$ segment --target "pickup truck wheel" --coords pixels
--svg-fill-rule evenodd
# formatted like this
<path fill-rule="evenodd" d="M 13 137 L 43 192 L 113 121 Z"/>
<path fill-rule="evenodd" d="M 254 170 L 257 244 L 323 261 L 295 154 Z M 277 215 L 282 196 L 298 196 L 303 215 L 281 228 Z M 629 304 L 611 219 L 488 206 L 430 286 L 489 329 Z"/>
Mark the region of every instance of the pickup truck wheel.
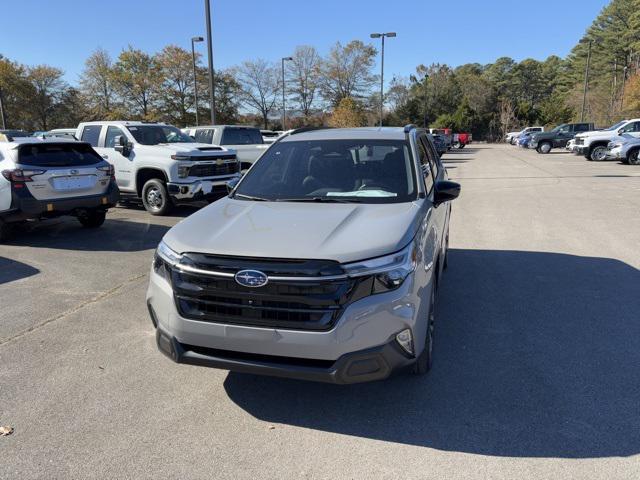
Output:
<path fill-rule="evenodd" d="M 628 155 L 627 159 L 627 163 L 630 165 L 640 165 L 640 160 L 639 156 L 640 150 L 636 149 L 631 151 Z"/>
<path fill-rule="evenodd" d="M 1 219 L 0 220 L 0 242 L 4 242 L 5 241 L 9 238 L 10 230 L 10 226 L 5 222 Z"/>
<path fill-rule="evenodd" d="M 428 321 L 426 339 L 424 348 L 422 352 L 418 357 L 416 361 L 413 365 L 413 373 L 417 375 L 423 375 L 427 373 L 431 370 L 433 362 L 433 339 L 434 333 L 435 311 L 436 290 L 435 277 L 432 281 L 434 282 L 431 290 L 430 307 L 428 317 Z"/>
<path fill-rule="evenodd" d="M 78 220 L 84 228 L 97 228 L 103 225 L 105 221 L 106 217 L 106 211 L 102 210 L 92 210 L 81 213 L 77 216 Z"/>
<path fill-rule="evenodd" d="M 149 179 L 144 185 L 142 191 L 142 201 L 146 210 L 153 215 L 165 215 L 170 211 L 172 204 L 165 183 L 158 179 Z"/>
<path fill-rule="evenodd" d="M 547 142 L 544 142 L 540 144 L 537 149 L 537 152 L 543 154 L 547 154 L 551 151 L 552 147 L 551 143 Z"/>
<path fill-rule="evenodd" d="M 593 161 L 602 161 L 606 159 L 607 149 L 607 147 L 600 145 L 599 145 L 590 149 L 589 154 L 589 159 Z"/>

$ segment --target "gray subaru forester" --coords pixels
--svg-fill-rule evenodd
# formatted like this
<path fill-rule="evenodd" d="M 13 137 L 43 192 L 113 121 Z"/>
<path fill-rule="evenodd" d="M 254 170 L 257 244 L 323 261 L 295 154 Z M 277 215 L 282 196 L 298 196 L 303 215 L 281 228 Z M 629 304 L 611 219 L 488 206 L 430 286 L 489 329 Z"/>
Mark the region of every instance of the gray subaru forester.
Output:
<path fill-rule="evenodd" d="M 434 306 L 439 280 L 447 261 L 450 202 L 459 195 L 460 185 L 450 181 L 427 133 L 413 126 L 399 128 L 326 129 L 295 131 L 275 142 L 236 185 L 232 185 L 228 196 L 195 213 L 169 230 L 156 250 L 146 299 L 160 350 L 176 362 L 253 373 L 336 383 L 352 383 L 384 379 L 396 370 L 410 366 L 415 373 L 425 374 L 432 365 Z"/>

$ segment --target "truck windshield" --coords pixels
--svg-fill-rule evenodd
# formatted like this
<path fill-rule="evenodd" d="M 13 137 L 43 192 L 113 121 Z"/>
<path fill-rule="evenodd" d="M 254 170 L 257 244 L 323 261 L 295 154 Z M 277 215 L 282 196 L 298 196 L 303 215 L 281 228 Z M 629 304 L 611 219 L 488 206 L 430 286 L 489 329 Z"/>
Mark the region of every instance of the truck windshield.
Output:
<path fill-rule="evenodd" d="M 563 124 L 559 125 L 550 131 L 553 132 L 557 132 L 563 129 L 568 125 L 566 124 Z"/>
<path fill-rule="evenodd" d="M 137 125 L 133 126 L 127 126 L 127 128 L 131 133 L 137 142 L 143 145 L 155 145 L 167 143 L 191 143 L 195 142 L 192 138 L 185 134 L 175 127 L 166 125 Z"/>
<path fill-rule="evenodd" d="M 408 144 L 400 140 L 336 140 L 286 141 L 274 144 L 257 162 L 245 176 L 234 193 L 234 199 L 303 202 L 322 202 L 395 203 L 408 202 L 416 199 L 416 176 Z"/>
<path fill-rule="evenodd" d="M 624 125 L 628 121 L 621 121 L 611 126 L 608 128 L 604 130 L 606 131 L 611 131 L 615 130 Z"/>
<path fill-rule="evenodd" d="M 243 145 L 262 144 L 264 143 L 262 135 L 258 129 L 254 128 L 232 127 L 224 128 L 220 144 L 223 145 Z"/>

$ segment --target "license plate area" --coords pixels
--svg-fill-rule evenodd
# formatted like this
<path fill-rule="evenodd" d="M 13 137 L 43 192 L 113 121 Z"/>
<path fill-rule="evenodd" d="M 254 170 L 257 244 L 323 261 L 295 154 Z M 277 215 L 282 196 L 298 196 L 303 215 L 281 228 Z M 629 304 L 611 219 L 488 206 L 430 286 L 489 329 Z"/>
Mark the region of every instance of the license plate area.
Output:
<path fill-rule="evenodd" d="M 62 191 L 86 189 L 94 187 L 97 179 L 96 175 L 76 175 L 74 176 L 66 176 L 56 177 L 52 179 L 52 185 L 54 189 Z"/>

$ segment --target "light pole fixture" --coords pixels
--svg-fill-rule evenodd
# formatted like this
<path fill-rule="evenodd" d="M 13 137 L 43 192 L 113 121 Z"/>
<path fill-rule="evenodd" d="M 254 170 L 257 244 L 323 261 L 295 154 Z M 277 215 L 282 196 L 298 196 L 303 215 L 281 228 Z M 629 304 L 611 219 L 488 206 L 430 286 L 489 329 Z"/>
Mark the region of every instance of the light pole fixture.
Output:
<path fill-rule="evenodd" d="M 292 61 L 294 57 L 282 57 L 281 61 L 282 63 L 282 127 L 283 131 L 286 131 L 286 107 L 285 84 L 285 61 Z"/>
<path fill-rule="evenodd" d="M 215 116 L 215 94 L 213 60 L 212 35 L 211 22 L 211 15 L 210 0 L 205 0 L 205 9 L 206 23 L 207 37 L 208 59 L 209 87 L 211 114 L 211 124 L 215 125 L 216 121 Z"/>
<path fill-rule="evenodd" d="M 386 33 L 374 33 L 370 34 L 370 38 L 381 38 L 381 73 L 380 104 L 380 127 L 382 127 L 383 119 L 384 92 L 384 53 L 385 37 L 390 37 L 388 38 L 396 37 L 396 32 L 388 32 Z"/>
<path fill-rule="evenodd" d="M 201 36 L 191 37 L 192 57 L 193 72 L 194 88 L 194 92 L 195 114 L 195 123 L 197 127 L 199 125 L 198 102 L 198 89 L 197 84 L 196 63 L 195 48 L 194 44 L 197 42 L 203 42 L 204 38 Z"/>

